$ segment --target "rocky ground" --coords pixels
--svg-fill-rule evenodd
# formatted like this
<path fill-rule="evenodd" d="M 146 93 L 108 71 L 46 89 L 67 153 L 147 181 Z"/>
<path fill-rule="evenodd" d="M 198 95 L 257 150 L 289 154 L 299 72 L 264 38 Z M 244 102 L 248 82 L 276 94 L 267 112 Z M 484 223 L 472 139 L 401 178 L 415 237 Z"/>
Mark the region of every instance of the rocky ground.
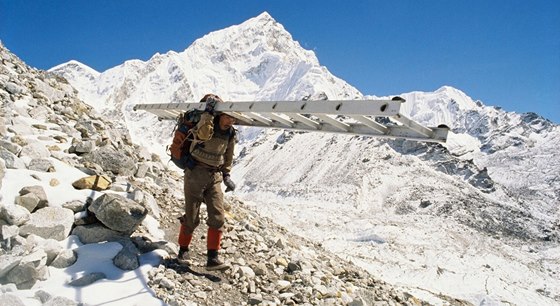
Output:
<path fill-rule="evenodd" d="M 291 234 L 284 228 L 246 208 L 235 196 L 226 196 L 228 213 L 221 253 L 221 258 L 231 265 L 231 269 L 223 272 L 207 272 L 204 268 L 206 257 L 206 226 L 202 225 L 196 230 L 191 247 L 191 265 L 179 265 L 172 255 L 151 272 L 149 285 L 154 289 L 158 297 L 170 305 L 297 305 L 426 305 L 427 303 L 378 280 L 352 263 L 344 260 L 323 249 L 320 245 Z M 169 197 L 169 193 L 165 194 L 152 189 L 163 213 L 160 222 L 168 241 L 176 241 L 179 224 L 177 219 L 182 213 L 182 199 L 178 196 Z M 441 296 L 443 301 L 452 305 L 465 305 L 466 303 Z M 150 190 L 150 186 L 142 186 L 146 190 Z M 205 213 L 203 204 L 203 217 Z"/>
<path fill-rule="evenodd" d="M 204 268 L 206 258 L 205 239 L 206 226 L 201 226 L 195 233 L 191 249 L 192 265 L 180 265 L 171 257 L 150 274 L 150 286 L 155 290 L 158 297 L 171 305 L 244 305 L 292 305 L 299 304 L 318 305 L 322 304 L 331 305 L 423 305 L 423 302 L 380 281 L 353 265 L 323 250 L 321 246 L 289 234 L 286 230 L 244 208 L 242 203 L 233 198 L 229 198 L 230 208 L 221 253 L 221 257 L 233 267 L 225 272 L 207 272 Z M 164 224 L 170 240 L 175 240 L 178 226 L 178 221 Z"/>

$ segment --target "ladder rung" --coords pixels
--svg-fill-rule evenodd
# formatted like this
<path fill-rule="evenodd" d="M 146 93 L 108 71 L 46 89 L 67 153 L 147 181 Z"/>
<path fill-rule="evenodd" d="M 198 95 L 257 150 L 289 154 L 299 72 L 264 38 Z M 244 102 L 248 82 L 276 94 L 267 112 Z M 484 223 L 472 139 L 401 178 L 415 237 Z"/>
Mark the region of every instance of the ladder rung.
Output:
<path fill-rule="evenodd" d="M 272 121 L 269 119 L 259 114 L 251 112 L 246 112 L 248 113 L 244 113 L 247 117 L 252 118 L 252 119 L 262 123 L 269 126 L 272 125 Z"/>
<path fill-rule="evenodd" d="M 354 119 L 358 121 L 374 130 L 379 132 L 383 134 L 387 133 L 388 129 L 383 125 L 367 117 L 363 116 L 349 116 Z"/>
<path fill-rule="evenodd" d="M 283 124 L 288 127 L 292 127 L 294 126 L 294 122 L 291 120 L 287 118 L 282 117 L 280 114 L 272 113 L 267 113 L 267 114 L 271 119 Z"/>
<path fill-rule="evenodd" d="M 433 131 L 430 129 L 423 126 L 419 124 L 407 117 L 401 114 L 397 114 L 399 115 L 393 116 L 390 118 L 393 119 L 402 124 L 410 128 L 427 137 L 431 137 L 433 135 Z"/>
<path fill-rule="evenodd" d="M 292 120 L 300 122 L 308 126 L 317 129 L 315 130 L 320 130 L 321 128 L 321 124 L 302 115 L 298 113 L 289 113 L 288 116 L 292 118 Z"/>
<path fill-rule="evenodd" d="M 320 119 L 329 124 L 343 131 L 350 131 L 350 127 L 349 125 L 331 117 L 329 115 L 319 114 L 318 114 L 314 116 L 316 116 Z"/>
<path fill-rule="evenodd" d="M 245 125 L 254 125 L 252 124 L 256 121 L 251 118 L 243 114 L 235 112 L 228 112 L 227 114 L 237 119 L 239 123 L 245 123 Z"/>

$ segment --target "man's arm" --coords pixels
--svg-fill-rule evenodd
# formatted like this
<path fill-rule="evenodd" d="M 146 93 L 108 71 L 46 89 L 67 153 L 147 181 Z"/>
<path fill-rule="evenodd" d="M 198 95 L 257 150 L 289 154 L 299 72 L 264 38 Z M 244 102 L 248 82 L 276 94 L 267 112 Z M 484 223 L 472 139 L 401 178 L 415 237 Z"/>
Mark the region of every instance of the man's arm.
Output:
<path fill-rule="evenodd" d="M 230 174 L 232 166 L 234 153 L 235 145 L 237 138 L 234 131 L 234 136 L 230 138 L 229 143 L 228 141 L 228 146 L 225 153 L 224 154 L 224 166 L 223 164 L 222 171 L 224 176 L 228 176 Z"/>
<path fill-rule="evenodd" d="M 201 115 L 200 121 L 197 124 L 195 128 L 196 138 L 201 141 L 206 141 L 212 138 L 214 131 L 214 116 L 209 113 L 205 112 Z"/>

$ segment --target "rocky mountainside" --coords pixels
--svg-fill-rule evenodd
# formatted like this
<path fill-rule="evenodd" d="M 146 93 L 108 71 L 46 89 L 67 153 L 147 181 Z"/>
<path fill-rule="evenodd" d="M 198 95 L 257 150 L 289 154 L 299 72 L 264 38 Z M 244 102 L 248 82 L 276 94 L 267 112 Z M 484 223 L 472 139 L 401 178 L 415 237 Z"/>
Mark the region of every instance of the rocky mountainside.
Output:
<path fill-rule="evenodd" d="M 559 248 L 560 210 L 560 190 L 558 150 L 560 127 L 535 113 L 517 114 L 473 100 L 466 94 L 455 88 L 444 86 L 434 92 L 415 92 L 398 94 L 408 100 L 403 106 L 404 113 L 427 126 L 447 124 L 452 130 L 447 143 L 442 145 L 312 133 L 289 132 L 277 130 L 241 129 L 240 144 L 233 175 L 241 187 L 237 196 L 258 213 L 270 217 L 293 232 L 315 240 L 386 280 L 425 292 L 441 292 L 477 303 L 503 301 L 522 304 L 537 301 L 544 303 L 560 300 L 560 292 L 546 283 L 558 284 L 560 258 L 554 255 Z M 321 66 L 312 51 L 304 50 L 279 23 L 266 12 L 239 25 L 211 33 L 197 40 L 184 51 L 155 55 L 147 61 L 132 60 L 100 73 L 74 61 L 49 70 L 67 78 L 84 101 L 113 118 L 124 118 L 131 137 L 165 158 L 164 148 L 170 142 L 172 122 L 160 122 L 148 113 L 131 111 L 134 104 L 141 103 L 196 101 L 206 93 L 213 92 L 230 101 L 256 100 L 345 99 L 363 98 L 362 94 Z M 525 271 L 534 277 L 518 279 L 519 271 Z"/>
<path fill-rule="evenodd" d="M 369 305 L 375 303 L 414 305 L 424 305 L 421 300 L 376 279 L 365 271 L 327 251 L 317 244 L 291 234 L 285 229 L 249 210 L 235 197 L 228 197 L 229 212 L 223 250 L 224 256 L 232 265 L 232 269 L 220 274 L 207 274 L 201 268 L 203 261 L 204 236 L 195 236 L 193 265 L 189 268 L 179 265 L 172 259 L 177 250 L 174 240 L 182 204 L 181 177 L 166 169 L 157 156 L 148 153 L 146 149 L 131 142 L 128 135 L 79 99 L 76 91 L 63 79 L 54 74 L 30 68 L 0 44 L 0 95 L 1 103 L 0 130 L 0 218 L 1 234 L 0 265 L 0 305 L 78 305 L 124 303 L 140 292 L 114 297 L 89 288 L 101 283 L 116 287 L 121 283 L 130 288 L 132 283 L 95 270 L 106 264 L 113 265 L 124 271 L 135 271 L 133 279 L 150 287 L 141 291 L 146 295 L 138 305 L 160 305 L 151 300 L 150 291 L 168 305 L 231 305 L 252 304 L 273 305 L 288 304 Z M 89 258 L 96 267 L 94 271 L 80 270 L 92 246 L 115 248 L 115 255 L 106 262 L 99 257 Z M 155 269 L 145 271 L 139 268 L 147 256 L 153 253 L 163 259 Z M 455 305 L 463 302 L 440 295 L 441 300 Z M 110 299 L 99 302 L 105 295 Z"/>

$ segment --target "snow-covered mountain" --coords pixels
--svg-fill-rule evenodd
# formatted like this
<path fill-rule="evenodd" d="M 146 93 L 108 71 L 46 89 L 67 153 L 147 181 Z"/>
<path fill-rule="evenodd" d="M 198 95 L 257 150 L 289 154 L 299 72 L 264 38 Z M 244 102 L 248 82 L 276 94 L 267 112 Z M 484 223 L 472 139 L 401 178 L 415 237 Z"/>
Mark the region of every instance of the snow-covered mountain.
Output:
<path fill-rule="evenodd" d="M 559 245 L 560 161 L 557 152 L 560 148 L 560 128 L 536 113 L 517 114 L 473 100 L 458 89 L 444 86 L 434 92 L 394 93 L 405 98 L 404 112 L 427 126 L 446 124 L 453 129 L 448 142 L 442 145 L 335 135 L 252 129 L 243 129 L 233 176 L 242 186 L 239 195 L 259 212 L 300 234 L 317 240 L 340 255 L 355 261 L 390 282 L 417 289 L 418 294 L 436 294 L 440 292 L 476 303 L 550 304 L 560 302 L 560 249 Z M 79 92 L 80 97 L 98 110 L 123 121 L 134 139 L 164 156 L 164 148 L 170 141 L 173 122 L 159 122 L 150 114 L 132 111 L 133 104 L 196 101 L 206 93 L 213 92 L 230 101 L 256 100 L 343 99 L 363 98 L 363 94 L 322 67 L 313 52 L 303 49 L 282 26 L 266 12 L 239 25 L 211 33 L 197 40 L 184 51 L 155 55 L 148 61 L 131 60 L 101 73 L 75 61 L 54 67 L 50 71 L 65 77 Z"/>

